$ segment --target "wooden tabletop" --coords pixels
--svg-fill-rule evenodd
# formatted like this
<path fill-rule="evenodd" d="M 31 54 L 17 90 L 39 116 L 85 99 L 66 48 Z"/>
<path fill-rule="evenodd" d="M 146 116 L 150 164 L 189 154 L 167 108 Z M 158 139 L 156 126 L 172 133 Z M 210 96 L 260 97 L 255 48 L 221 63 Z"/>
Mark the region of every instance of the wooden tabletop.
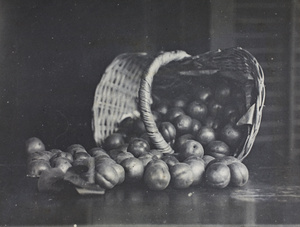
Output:
<path fill-rule="evenodd" d="M 101 225 L 105 226 L 110 225 L 213 225 L 261 225 L 265 224 L 272 225 L 295 225 L 300 224 L 300 186 L 299 167 L 296 163 L 290 164 L 283 162 L 280 157 L 274 158 L 268 163 L 265 155 L 259 162 L 256 155 L 245 160 L 250 172 L 249 182 L 243 187 L 238 188 L 228 187 L 224 189 L 214 189 L 203 186 L 192 187 L 182 190 L 170 188 L 158 192 L 149 190 L 142 184 L 124 184 L 106 191 L 104 195 L 82 196 L 72 190 L 59 194 L 41 193 L 37 191 L 37 179 L 26 177 L 25 166 L 21 165 L 1 166 L 0 217 L 0 225 L 16 226 L 33 225 L 44 226 L 61 225 L 72 226 Z M 262 160 L 266 160 L 264 166 Z"/>

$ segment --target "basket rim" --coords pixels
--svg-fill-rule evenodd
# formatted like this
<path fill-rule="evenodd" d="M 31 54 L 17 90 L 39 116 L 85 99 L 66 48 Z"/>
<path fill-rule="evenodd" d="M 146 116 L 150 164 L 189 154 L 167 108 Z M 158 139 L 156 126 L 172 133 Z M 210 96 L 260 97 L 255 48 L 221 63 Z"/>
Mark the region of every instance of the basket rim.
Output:
<path fill-rule="evenodd" d="M 215 69 L 213 70 L 221 70 L 214 63 L 233 55 L 240 60 L 247 59 L 247 70 L 253 70 L 255 85 L 255 89 L 257 89 L 257 95 L 255 105 L 255 112 L 253 120 L 253 124 L 241 152 L 235 155 L 241 160 L 242 160 L 249 154 L 260 126 L 265 99 L 265 94 L 264 73 L 262 68 L 254 56 L 248 51 L 240 47 L 233 47 L 225 49 L 220 49 L 193 56 L 190 55 L 184 51 L 180 50 L 161 52 L 155 55 L 151 53 L 144 52 L 132 53 L 123 53 L 117 56 L 105 71 L 96 89 L 95 98 L 98 96 L 97 91 L 102 84 L 103 78 L 105 74 L 109 74 L 113 64 L 118 64 L 123 61 L 127 61 L 132 58 L 139 58 L 146 69 L 141 73 L 139 87 L 136 95 L 138 100 L 137 105 L 137 109 L 134 111 L 139 111 L 141 117 L 145 124 L 147 132 L 150 138 L 157 134 L 161 136 L 160 139 L 154 139 L 154 146 L 156 146 L 163 140 L 164 145 L 158 147 L 165 153 L 173 153 L 174 151 L 164 140 L 157 128 L 156 124 L 153 125 L 154 121 L 152 114 L 149 115 L 150 100 L 149 96 L 151 93 L 153 78 L 162 66 L 168 65 L 170 63 L 178 61 L 209 61 Z M 99 129 L 98 124 L 98 120 L 101 116 L 95 114 L 99 105 L 94 99 L 94 104 L 92 109 L 93 113 L 92 125 L 92 129 L 94 132 L 94 139 L 99 146 L 104 138 L 100 138 L 97 134 Z M 225 64 L 221 66 L 225 68 L 229 66 Z M 145 116 L 145 112 L 148 113 L 149 116 Z"/>
<path fill-rule="evenodd" d="M 255 113 L 252 126 L 244 145 L 240 154 L 235 154 L 238 159 L 242 160 L 249 154 L 252 147 L 260 126 L 265 99 L 264 73 L 262 68 L 254 56 L 248 51 L 240 47 L 234 47 L 221 50 L 221 49 L 214 51 L 210 51 L 203 54 L 194 56 L 186 55 L 181 55 L 180 51 L 163 52 L 155 58 L 141 79 L 139 94 L 139 109 L 141 113 L 141 116 L 145 124 L 146 129 L 149 136 L 154 145 L 161 149 L 163 153 L 175 153 L 172 147 L 164 140 L 155 123 L 153 117 L 151 117 L 150 97 L 153 79 L 159 69 L 163 66 L 173 61 L 176 61 L 184 59 L 192 59 L 209 58 L 212 56 L 222 57 L 222 53 L 229 54 L 234 53 L 240 58 L 246 58 L 252 65 L 253 74 L 255 82 L 255 88 L 258 90 L 254 109 Z"/>

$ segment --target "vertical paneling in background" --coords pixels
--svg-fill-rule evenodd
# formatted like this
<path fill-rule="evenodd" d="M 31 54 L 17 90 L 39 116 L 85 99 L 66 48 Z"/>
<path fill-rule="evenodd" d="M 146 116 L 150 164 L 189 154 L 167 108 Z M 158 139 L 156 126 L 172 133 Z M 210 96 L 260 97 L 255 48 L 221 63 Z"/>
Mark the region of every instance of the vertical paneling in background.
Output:
<path fill-rule="evenodd" d="M 232 45 L 241 47 L 251 52 L 257 59 L 262 66 L 265 74 L 266 94 L 266 100 L 261 127 L 255 143 L 262 150 L 265 148 L 283 153 L 288 152 L 289 130 L 289 84 L 290 80 L 289 75 L 289 45 L 290 29 L 289 25 L 290 21 L 291 4 L 291 0 L 237 0 L 223 1 L 227 3 L 220 3 L 221 1 L 216 1 L 212 0 L 211 33 L 211 49 L 230 47 Z M 219 28 L 218 32 L 213 30 Z M 231 21 L 226 19 L 231 17 Z M 213 36 L 218 34 L 218 38 Z M 231 34 L 230 38 L 227 34 Z"/>
<path fill-rule="evenodd" d="M 290 133 L 291 137 L 290 140 L 291 154 L 290 158 L 294 159 L 298 155 L 299 157 L 300 151 L 300 89 L 299 91 L 300 83 L 300 0 L 293 0 L 292 5 L 293 3 L 292 11 L 291 16 L 292 14 L 291 41 L 291 75 L 290 88 L 291 95 L 290 110 L 291 108 L 290 117 L 291 121 L 290 122 Z"/>
<path fill-rule="evenodd" d="M 260 131 L 255 144 L 263 146 L 269 149 L 273 149 L 283 154 L 288 152 L 288 147 L 289 135 L 288 131 L 289 113 L 289 32 L 290 13 L 291 7 L 291 1 L 287 0 L 235 0 L 236 4 L 235 11 L 235 35 L 236 45 L 244 48 L 248 50 L 255 56 L 262 66 L 265 74 L 266 94 L 266 101 Z"/>
<path fill-rule="evenodd" d="M 235 31 L 234 27 L 235 15 L 235 0 L 220 1 L 218 0 L 211 0 L 211 4 L 210 9 L 211 7 L 210 24 L 210 49 L 213 50 L 222 49 L 230 47 L 236 46 L 235 40 L 232 36 Z"/>

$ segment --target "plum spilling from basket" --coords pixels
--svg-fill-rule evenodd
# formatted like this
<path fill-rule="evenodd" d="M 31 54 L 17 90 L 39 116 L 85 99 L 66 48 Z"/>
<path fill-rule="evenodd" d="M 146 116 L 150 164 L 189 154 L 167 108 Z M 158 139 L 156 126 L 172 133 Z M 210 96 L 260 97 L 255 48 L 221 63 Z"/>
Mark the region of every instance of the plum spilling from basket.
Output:
<path fill-rule="evenodd" d="M 247 126 L 243 125 L 238 126 L 237 122 L 246 112 L 246 98 L 242 88 L 232 81 L 218 79 L 220 80 L 211 80 L 198 86 L 189 86 L 189 84 L 180 87 L 179 91 L 174 91 L 174 94 L 164 94 L 164 90 L 161 96 L 156 93 L 153 97 L 152 111 L 158 128 L 161 134 L 164 138 L 174 150 L 177 154 L 187 156 L 181 153 L 186 151 L 182 147 L 182 138 L 188 138 L 196 141 L 202 145 L 205 155 L 210 155 L 216 158 L 230 155 L 234 157 L 243 145 L 247 134 Z"/>
<path fill-rule="evenodd" d="M 118 125 L 116 132 L 105 138 L 101 146 L 87 150 L 79 144 L 73 144 L 64 150 L 52 149 L 46 151 L 44 144 L 38 138 L 30 138 L 26 144 L 26 149 L 28 158 L 27 173 L 29 177 L 38 177 L 38 190 L 43 191 L 61 191 L 66 184 L 75 186 L 79 193 L 92 193 L 103 194 L 104 190 L 111 189 L 122 183 L 127 183 L 131 184 L 142 183 L 152 190 L 163 190 L 169 187 L 182 189 L 194 186 L 205 185 L 217 188 L 224 188 L 228 186 L 242 186 L 247 183 L 249 176 L 248 169 L 236 156 L 243 145 L 248 132 L 247 126 L 236 124 L 247 111 L 245 93 L 239 85 L 227 80 L 218 79 L 217 82 L 213 80 L 205 81 L 198 86 L 193 86 L 189 83 L 184 84 L 177 89 L 169 90 L 165 89 L 153 91 L 151 103 L 152 116 L 162 137 L 172 148 L 175 152 L 167 154 L 156 148 L 146 130 L 144 121 L 140 118 L 125 118 Z"/>
<path fill-rule="evenodd" d="M 162 137 L 174 150 L 173 154 L 163 154 L 158 158 L 167 164 L 170 176 L 170 185 L 176 188 L 186 188 L 192 185 L 199 185 L 204 183 L 213 187 L 220 188 L 224 188 L 230 184 L 236 186 L 242 186 L 247 183 L 249 176 L 247 168 L 237 157 L 245 142 L 248 132 L 248 126 L 243 124 L 238 124 L 239 121 L 247 111 L 247 97 L 243 87 L 234 81 L 216 77 L 212 79 L 202 80 L 198 87 L 194 84 L 200 82 L 192 79 L 186 83 L 182 82 L 178 87 L 170 89 L 158 89 L 153 91 L 151 108 L 152 112 L 152 116 Z M 130 148 L 132 141 L 139 140 L 143 140 L 148 143 L 147 147 L 148 153 L 157 150 L 150 137 L 146 129 L 144 122 L 141 118 L 126 118 L 120 123 L 118 133 L 123 135 L 124 143 L 129 143 Z M 133 154 L 136 158 L 140 158 L 141 152 L 133 152 L 131 148 L 126 150 Z M 154 174 L 164 176 L 165 181 L 169 177 L 164 170 L 164 174 Z M 152 187 L 149 179 L 145 181 L 150 188 Z M 211 166 L 207 164 L 212 161 L 216 163 Z M 153 162 L 153 158 L 148 158 L 149 163 Z M 143 157 L 149 155 L 144 150 Z M 164 165 L 157 165 L 162 168 Z M 135 146 L 137 150 L 139 146 Z"/>

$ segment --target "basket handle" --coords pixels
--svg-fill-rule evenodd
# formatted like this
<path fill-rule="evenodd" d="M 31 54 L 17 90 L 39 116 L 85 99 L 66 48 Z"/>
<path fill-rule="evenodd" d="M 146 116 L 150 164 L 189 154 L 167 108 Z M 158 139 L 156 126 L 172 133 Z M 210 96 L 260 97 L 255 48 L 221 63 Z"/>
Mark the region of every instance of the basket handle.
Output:
<path fill-rule="evenodd" d="M 161 67 L 173 61 L 178 61 L 191 56 L 184 51 L 174 51 L 170 52 L 165 52 L 157 56 L 153 61 L 146 72 L 141 79 L 139 93 L 139 106 L 142 118 L 145 125 L 146 130 L 152 142 L 156 148 L 162 151 L 162 153 L 174 153 L 174 151 L 169 144 L 165 141 L 163 137 L 159 131 L 154 120 L 151 110 L 151 94 L 153 78 Z"/>

